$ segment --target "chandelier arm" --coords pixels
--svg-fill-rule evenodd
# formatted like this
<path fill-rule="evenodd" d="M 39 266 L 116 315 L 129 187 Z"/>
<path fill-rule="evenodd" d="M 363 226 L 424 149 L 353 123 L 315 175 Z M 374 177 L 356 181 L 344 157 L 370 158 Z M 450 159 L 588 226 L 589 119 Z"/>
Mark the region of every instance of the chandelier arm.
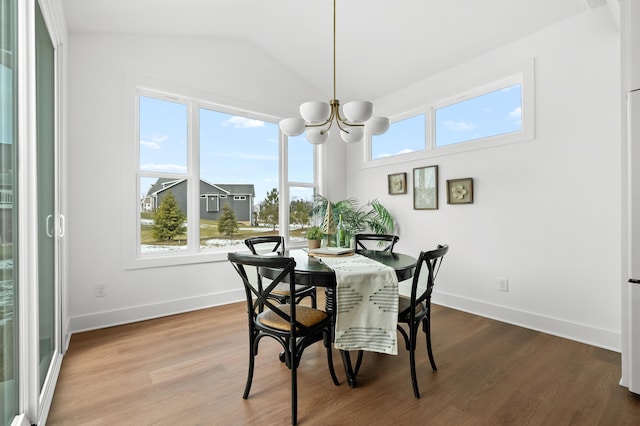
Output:
<path fill-rule="evenodd" d="M 342 130 L 348 133 L 349 132 L 339 125 L 341 123 L 344 125 L 352 127 L 364 127 L 364 123 L 352 123 L 348 122 L 346 118 L 343 118 L 340 114 L 339 110 L 336 106 L 336 122 L 338 123 L 338 127 Z"/>
<path fill-rule="evenodd" d="M 349 133 L 349 131 L 344 127 L 342 127 L 343 125 L 349 127 L 363 127 L 365 126 L 364 123 L 360 124 L 353 124 L 348 122 L 344 120 L 336 120 L 337 125 L 339 129 L 347 133 Z"/>
<path fill-rule="evenodd" d="M 305 128 L 309 128 L 320 127 L 324 126 L 332 121 L 333 120 L 329 119 L 322 123 L 305 123 Z"/>

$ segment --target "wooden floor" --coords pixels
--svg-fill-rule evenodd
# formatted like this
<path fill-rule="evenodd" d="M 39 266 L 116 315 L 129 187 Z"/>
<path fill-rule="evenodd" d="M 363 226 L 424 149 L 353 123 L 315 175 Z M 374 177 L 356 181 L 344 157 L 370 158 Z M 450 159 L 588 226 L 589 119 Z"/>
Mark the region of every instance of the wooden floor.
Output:
<path fill-rule="evenodd" d="M 305 352 L 299 372 L 299 423 L 309 425 L 634 425 L 640 424 L 640 398 L 618 385 L 620 377 L 620 354 L 438 306 L 434 306 L 432 321 L 434 352 L 439 371 L 431 372 L 424 344 L 418 350 L 418 372 L 422 398 L 414 399 L 411 386 L 408 356 L 402 345 L 398 357 L 366 352 L 357 388 L 348 388 L 338 353 L 334 349 L 335 365 L 342 385 L 334 387 L 328 372 L 324 348 L 316 344 Z M 234 304 L 164 318 L 73 335 L 69 350 L 64 359 L 47 426 L 72 425 L 243 425 L 248 424 L 285 425 L 290 423 L 290 373 L 278 360 L 279 346 L 268 339 L 262 340 L 251 394 L 247 401 L 241 398 L 245 384 L 248 346 L 245 304 Z"/>

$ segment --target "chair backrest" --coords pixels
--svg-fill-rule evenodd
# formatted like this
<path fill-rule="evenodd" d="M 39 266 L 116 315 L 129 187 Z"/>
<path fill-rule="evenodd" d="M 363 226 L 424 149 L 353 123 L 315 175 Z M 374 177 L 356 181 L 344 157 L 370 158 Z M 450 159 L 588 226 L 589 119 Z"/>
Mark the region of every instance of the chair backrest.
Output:
<path fill-rule="evenodd" d="M 233 253 L 228 253 L 228 259 L 241 277 L 245 289 L 248 311 L 251 322 L 266 307 L 282 318 L 291 325 L 290 331 L 292 336 L 306 333 L 310 330 L 296 319 L 296 308 L 295 297 L 288 298 L 287 312 L 278 307 L 275 301 L 268 296 L 278 284 L 283 283 L 289 286 L 290 294 L 295 294 L 295 276 L 294 272 L 296 263 L 294 258 L 278 256 L 264 256 L 251 254 Z M 262 268 L 268 268 L 277 275 L 263 288 L 261 282 L 261 272 Z M 247 273 L 247 269 L 256 269 L 259 274 Z"/>
<path fill-rule="evenodd" d="M 387 251 L 392 252 L 395 245 L 399 239 L 398 235 L 382 234 L 362 234 L 355 234 L 355 247 L 356 251 L 364 250 Z"/>
<path fill-rule="evenodd" d="M 262 254 L 266 253 L 275 252 L 284 253 L 285 249 L 284 237 L 277 235 L 272 236 L 260 236 L 256 237 L 248 238 L 244 240 L 245 244 L 250 250 L 252 254 Z"/>
<path fill-rule="evenodd" d="M 418 258 L 412 282 L 410 298 L 411 302 L 411 306 L 406 309 L 412 316 L 416 312 L 413 308 L 424 301 L 430 302 L 430 298 L 435 284 L 435 280 L 444 256 L 448 253 L 449 245 L 438 245 L 437 249 L 421 252 Z M 401 315 L 406 312 L 400 312 Z"/>

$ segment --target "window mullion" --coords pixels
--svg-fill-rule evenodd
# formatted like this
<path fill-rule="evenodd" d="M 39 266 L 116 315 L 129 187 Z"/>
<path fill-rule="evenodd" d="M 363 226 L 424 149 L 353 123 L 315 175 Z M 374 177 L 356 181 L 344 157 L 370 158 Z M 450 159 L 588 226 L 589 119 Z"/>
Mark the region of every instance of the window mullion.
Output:
<path fill-rule="evenodd" d="M 280 184 L 279 195 L 279 219 L 280 235 L 284 236 L 285 241 L 289 241 L 289 201 L 290 185 L 288 181 L 288 137 L 283 132 L 278 129 L 280 154 L 279 163 Z"/>
<path fill-rule="evenodd" d="M 200 197 L 200 133 L 199 131 L 200 123 L 199 105 L 191 100 L 188 109 L 188 179 L 189 183 L 188 188 L 188 203 L 189 207 L 188 212 L 188 249 L 192 252 L 198 252 L 200 249 Z"/>

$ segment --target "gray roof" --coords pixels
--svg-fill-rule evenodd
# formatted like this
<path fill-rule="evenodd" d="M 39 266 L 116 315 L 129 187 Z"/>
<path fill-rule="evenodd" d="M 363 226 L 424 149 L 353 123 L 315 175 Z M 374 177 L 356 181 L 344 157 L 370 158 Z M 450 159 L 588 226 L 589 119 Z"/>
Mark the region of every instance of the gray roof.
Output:
<path fill-rule="evenodd" d="M 205 184 L 211 187 L 219 188 L 221 192 L 232 195 L 246 195 L 255 196 L 255 189 L 253 184 L 212 184 L 201 179 L 201 184 Z M 186 179 L 159 178 L 151 187 L 147 193 L 147 197 L 161 191 L 185 180 Z"/>

